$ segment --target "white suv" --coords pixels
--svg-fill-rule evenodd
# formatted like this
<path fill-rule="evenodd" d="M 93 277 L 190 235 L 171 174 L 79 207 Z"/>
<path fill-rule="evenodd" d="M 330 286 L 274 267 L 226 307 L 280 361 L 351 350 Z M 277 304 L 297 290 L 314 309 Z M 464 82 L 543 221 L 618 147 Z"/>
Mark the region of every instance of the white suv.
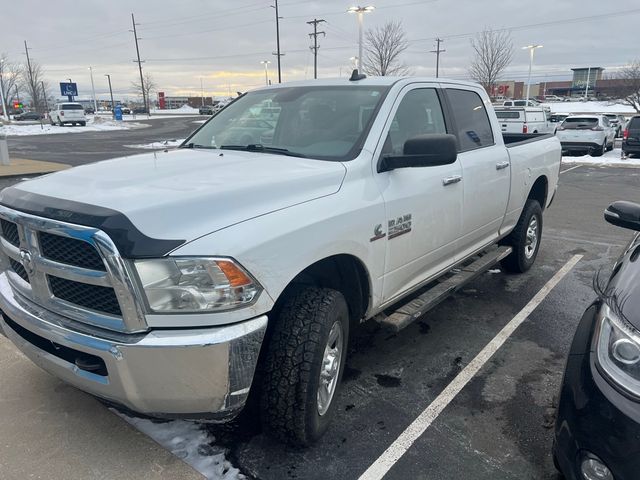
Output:
<path fill-rule="evenodd" d="M 570 116 L 564 120 L 562 124 L 557 127 L 557 135 L 561 143 L 563 151 L 588 151 L 591 156 L 602 156 L 608 150 L 613 150 L 616 130 L 610 125 L 608 118 L 603 115 L 581 115 L 579 116 Z"/>
<path fill-rule="evenodd" d="M 57 124 L 61 126 L 65 124 L 70 124 L 74 125 L 78 124 L 82 126 L 86 126 L 86 119 L 83 106 L 79 103 L 65 102 L 67 103 L 58 103 L 53 110 L 50 111 L 49 117 L 52 125 Z"/>

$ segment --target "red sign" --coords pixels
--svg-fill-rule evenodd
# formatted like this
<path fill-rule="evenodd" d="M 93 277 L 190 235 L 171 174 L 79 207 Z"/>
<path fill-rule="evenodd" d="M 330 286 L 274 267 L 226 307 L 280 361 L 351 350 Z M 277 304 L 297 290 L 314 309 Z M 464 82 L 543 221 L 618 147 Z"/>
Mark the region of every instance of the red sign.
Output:
<path fill-rule="evenodd" d="M 165 93 L 163 92 L 158 92 L 158 98 L 159 108 L 161 109 L 165 109 L 166 104 L 165 103 Z"/>

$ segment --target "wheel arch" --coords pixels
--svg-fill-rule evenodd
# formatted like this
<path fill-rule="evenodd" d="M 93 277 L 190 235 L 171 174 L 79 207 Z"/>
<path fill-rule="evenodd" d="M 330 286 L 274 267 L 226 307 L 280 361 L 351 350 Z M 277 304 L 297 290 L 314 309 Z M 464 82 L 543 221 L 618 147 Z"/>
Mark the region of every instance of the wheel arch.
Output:
<path fill-rule="evenodd" d="M 548 178 L 544 175 L 540 175 L 536 180 L 532 186 L 528 194 L 527 199 L 537 200 L 543 210 L 546 208 L 546 203 L 548 196 Z"/>

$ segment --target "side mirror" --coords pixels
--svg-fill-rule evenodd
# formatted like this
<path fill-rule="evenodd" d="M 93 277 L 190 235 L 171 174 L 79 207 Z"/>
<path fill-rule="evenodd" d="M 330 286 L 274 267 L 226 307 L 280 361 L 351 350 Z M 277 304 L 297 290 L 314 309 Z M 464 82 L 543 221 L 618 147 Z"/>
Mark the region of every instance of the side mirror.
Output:
<path fill-rule="evenodd" d="M 387 154 L 383 155 L 378 168 L 379 173 L 400 168 L 421 167 L 437 166 L 451 164 L 455 162 L 457 158 L 457 145 L 456 136 L 449 134 L 423 134 L 410 138 L 405 142 L 402 155 L 395 155 Z"/>
<path fill-rule="evenodd" d="M 605 210 L 604 215 L 605 220 L 610 223 L 617 226 L 637 231 L 640 231 L 640 205 L 632 202 L 624 201 L 618 201 L 613 203 Z"/>

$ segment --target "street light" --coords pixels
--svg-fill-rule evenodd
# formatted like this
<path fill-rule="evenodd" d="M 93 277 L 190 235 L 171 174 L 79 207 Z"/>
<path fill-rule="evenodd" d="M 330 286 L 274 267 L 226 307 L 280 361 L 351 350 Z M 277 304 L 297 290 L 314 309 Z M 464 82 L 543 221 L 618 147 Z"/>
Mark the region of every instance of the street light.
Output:
<path fill-rule="evenodd" d="M 115 109 L 113 97 L 111 81 L 110 74 L 105 74 L 105 75 L 108 79 L 109 90 L 110 92 L 111 105 L 112 117 L 115 118 Z"/>
<path fill-rule="evenodd" d="M 363 19 L 364 13 L 372 12 L 376 8 L 373 6 L 365 6 L 363 7 L 359 6 L 354 7 L 350 7 L 347 11 L 349 13 L 353 13 L 357 14 L 358 23 L 359 29 L 359 45 L 358 64 L 358 68 L 362 68 L 361 66 L 363 55 Z"/>
<path fill-rule="evenodd" d="M 269 85 L 268 70 L 268 66 L 271 62 L 267 60 L 263 60 L 263 61 L 259 62 L 264 65 L 265 75 L 265 81 L 267 86 Z"/>
<path fill-rule="evenodd" d="M 91 81 L 92 89 L 93 100 L 94 108 L 94 112 L 97 112 L 97 105 L 95 91 L 93 75 L 92 67 L 90 66 L 89 65 L 88 69 L 90 72 Z"/>
<path fill-rule="evenodd" d="M 521 48 L 524 50 L 527 50 L 527 48 L 530 52 L 530 61 L 528 75 L 527 89 L 526 98 L 526 104 L 528 104 L 529 96 L 530 98 L 531 75 L 534 55 L 534 51 L 539 48 L 540 48 L 544 47 L 541 45 L 529 45 Z"/>
<path fill-rule="evenodd" d="M 204 77 L 200 76 L 201 90 L 201 105 L 203 108 L 205 104 L 204 97 L 203 80 L 203 78 Z"/>
<path fill-rule="evenodd" d="M 7 110 L 7 104 L 5 98 L 4 88 L 2 76 L 3 66 L 2 68 L 2 63 L 4 63 L 4 59 L 0 59 L 0 99 L 2 106 L 4 119 L 8 122 L 9 122 L 9 118 Z"/>

